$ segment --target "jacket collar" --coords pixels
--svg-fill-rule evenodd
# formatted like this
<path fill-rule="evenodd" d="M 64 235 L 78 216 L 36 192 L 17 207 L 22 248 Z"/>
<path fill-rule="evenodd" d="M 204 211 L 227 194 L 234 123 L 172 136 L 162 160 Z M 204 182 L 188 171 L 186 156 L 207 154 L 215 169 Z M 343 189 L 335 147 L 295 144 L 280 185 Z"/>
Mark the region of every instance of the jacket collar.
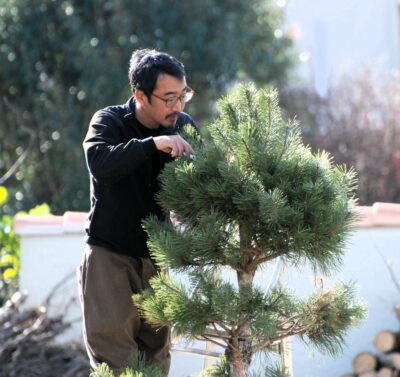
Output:
<path fill-rule="evenodd" d="M 129 98 L 125 105 L 126 109 L 126 113 L 124 116 L 124 118 L 132 117 L 135 119 L 136 119 L 135 110 L 135 101 L 133 97 L 133 96 Z"/>
<path fill-rule="evenodd" d="M 125 105 L 126 113 L 124 116 L 124 119 L 136 125 L 138 122 L 135 112 L 135 101 L 133 97 L 130 97 L 126 103 Z M 160 125 L 161 131 L 162 129 L 162 134 L 172 134 L 176 132 L 176 125 L 170 128 L 167 128 Z"/>

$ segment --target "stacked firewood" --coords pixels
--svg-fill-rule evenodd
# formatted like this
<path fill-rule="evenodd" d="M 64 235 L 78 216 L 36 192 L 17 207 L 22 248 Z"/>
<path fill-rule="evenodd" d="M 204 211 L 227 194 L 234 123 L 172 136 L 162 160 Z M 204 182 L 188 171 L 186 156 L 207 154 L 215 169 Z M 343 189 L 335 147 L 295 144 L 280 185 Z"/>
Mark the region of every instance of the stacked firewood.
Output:
<path fill-rule="evenodd" d="M 374 341 L 374 345 L 378 352 L 377 353 L 369 352 L 362 352 L 356 355 L 353 359 L 352 365 L 354 373 L 341 376 L 344 377 L 400 377 L 400 332 L 397 332 L 389 330 L 383 330 L 376 335 Z M 395 311 L 398 319 L 400 320 L 400 306 L 398 306 Z"/>
<path fill-rule="evenodd" d="M 86 355 L 80 346 L 75 344 L 61 345 L 54 344 L 54 338 L 66 329 L 69 325 L 61 317 L 53 318 L 48 316 L 46 307 L 39 307 L 28 309 L 22 309 L 21 305 L 24 300 L 24 295 L 16 292 L 0 310 L 0 377 L 20 377 L 24 376 L 35 377 L 87 377 L 90 371 Z"/>

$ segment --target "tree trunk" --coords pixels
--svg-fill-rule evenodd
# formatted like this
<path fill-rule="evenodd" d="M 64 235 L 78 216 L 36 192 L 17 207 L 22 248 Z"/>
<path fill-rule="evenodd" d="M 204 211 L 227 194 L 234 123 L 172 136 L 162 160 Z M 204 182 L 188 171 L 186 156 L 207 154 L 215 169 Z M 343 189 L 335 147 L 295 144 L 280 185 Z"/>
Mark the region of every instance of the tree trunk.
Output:
<path fill-rule="evenodd" d="M 250 366 L 251 360 L 246 360 L 242 353 L 239 351 L 240 352 L 235 352 L 231 355 L 232 359 L 230 360 L 232 375 L 232 377 L 248 377 L 248 371 Z"/>
<path fill-rule="evenodd" d="M 232 371 L 232 377 L 247 377 L 252 358 L 251 329 L 250 330 L 249 320 L 244 315 L 239 320 L 237 329 L 232 335 L 229 344 L 227 355 Z M 249 288 L 252 284 L 254 276 L 254 272 L 249 273 L 239 272 L 237 274 L 238 278 L 239 292 Z"/>
<path fill-rule="evenodd" d="M 230 340 L 227 355 L 232 371 L 232 377 L 247 377 L 253 354 L 251 339 L 251 330 L 249 322 L 248 313 L 243 313 L 238 321 L 236 330 L 233 333 Z M 244 258 L 249 258 L 243 265 L 242 270 L 237 271 L 237 275 L 239 291 L 239 295 L 251 294 L 253 281 L 255 273 L 255 269 L 251 264 L 251 256 L 247 256 L 246 250 L 251 249 L 251 241 L 244 225 L 240 225 L 239 229 L 240 241 L 240 247 L 243 252 Z"/>

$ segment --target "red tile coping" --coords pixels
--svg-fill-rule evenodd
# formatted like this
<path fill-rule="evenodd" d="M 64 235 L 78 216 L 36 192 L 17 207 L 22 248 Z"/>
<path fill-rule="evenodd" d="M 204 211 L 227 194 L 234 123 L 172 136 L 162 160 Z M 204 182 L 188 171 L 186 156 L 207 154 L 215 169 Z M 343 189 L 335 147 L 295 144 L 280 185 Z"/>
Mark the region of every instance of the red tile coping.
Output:
<path fill-rule="evenodd" d="M 83 231 L 83 225 L 87 216 L 87 212 L 78 212 L 66 211 L 63 216 L 55 216 L 51 215 L 47 216 L 29 215 L 25 215 L 17 216 L 14 225 L 14 229 L 16 233 L 22 233 L 26 230 L 35 228 L 39 231 L 39 228 L 53 229 L 57 228 L 69 231 Z M 386 203 L 378 202 L 370 206 L 358 206 L 357 210 L 360 216 L 359 220 L 355 224 L 356 228 L 375 227 L 400 227 L 400 204 L 392 203 Z"/>
<path fill-rule="evenodd" d="M 84 222 L 87 216 L 87 212 L 78 212 L 66 211 L 63 216 L 47 215 L 18 215 L 14 222 L 14 231 L 17 233 L 40 233 L 40 230 L 47 231 L 56 232 L 58 229 L 61 233 L 63 229 L 70 232 L 77 231 L 82 232 Z"/>
<path fill-rule="evenodd" d="M 360 206 L 357 208 L 361 216 L 359 220 L 356 225 L 358 227 L 400 227 L 400 204 L 390 203 L 377 202 L 370 206 Z"/>

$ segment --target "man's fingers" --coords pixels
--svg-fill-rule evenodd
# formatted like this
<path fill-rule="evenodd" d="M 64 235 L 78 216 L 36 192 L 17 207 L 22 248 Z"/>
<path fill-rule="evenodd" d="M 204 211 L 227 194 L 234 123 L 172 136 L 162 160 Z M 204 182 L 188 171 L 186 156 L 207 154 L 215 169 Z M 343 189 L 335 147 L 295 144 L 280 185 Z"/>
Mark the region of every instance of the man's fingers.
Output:
<path fill-rule="evenodd" d="M 188 143 L 179 135 L 173 135 L 169 136 L 162 136 L 154 138 L 156 145 L 156 147 L 166 153 L 170 153 L 173 158 L 178 157 L 182 155 L 190 156 L 193 152 L 193 151 L 189 143 Z"/>
<path fill-rule="evenodd" d="M 171 153 L 172 157 L 176 157 L 181 156 L 188 153 L 189 150 L 191 149 L 189 144 L 182 138 L 180 136 L 176 136 L 178 137 L 174 138 L 174 147 Z"/>

